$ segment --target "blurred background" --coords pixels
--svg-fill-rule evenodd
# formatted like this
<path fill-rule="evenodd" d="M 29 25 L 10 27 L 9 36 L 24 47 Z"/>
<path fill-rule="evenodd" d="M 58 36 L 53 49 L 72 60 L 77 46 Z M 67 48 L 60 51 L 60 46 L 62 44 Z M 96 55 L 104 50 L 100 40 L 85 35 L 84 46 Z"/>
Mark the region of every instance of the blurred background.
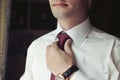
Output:
<path fill-rule="evenodd" d="M 56 20 L 53 16 L 50 9 L 49 5 L 48 0 L 11 0 L 10 3 L 10 16 L 8 36 L 8 46 L 6 62 L 5 78 L 3 79 L 8 80 L 19 80 L 19 79 L 23 73 L 24 72 L 27 49 L 31 42 L 37 38 L 52 30 L 56 28 Z M 90 14 L 90 18 L 92 25 L 102 30 L 118 37 L 120 37 L 120 0 L 93 0 L 93 4 L 91 8 Z"/>

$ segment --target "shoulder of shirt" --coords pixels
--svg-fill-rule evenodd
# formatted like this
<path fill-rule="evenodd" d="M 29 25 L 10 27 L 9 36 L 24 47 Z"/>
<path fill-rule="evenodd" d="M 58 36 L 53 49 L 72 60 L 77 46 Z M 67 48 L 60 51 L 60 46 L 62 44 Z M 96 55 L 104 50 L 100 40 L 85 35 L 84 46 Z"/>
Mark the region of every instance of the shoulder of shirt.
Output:
<path fill-rule="evenodd" d="M 46 43 L 47 42 L 54 39 L 55 37 L 55 30 L 52 31 L 47 33 L 39 37 L 33 41 L 32 42 L 29 47 L 32 46 L 34 46 Z"/>
<path fill-rule="evenodd" d="M 102 40 L 113 40 L 120 44 L 120 38 L 117 37 L 113 35 L 103 31 L 94 27 L 93 28 L 90 34 L 88 35 L 92 38 L 98 38 Z"/>

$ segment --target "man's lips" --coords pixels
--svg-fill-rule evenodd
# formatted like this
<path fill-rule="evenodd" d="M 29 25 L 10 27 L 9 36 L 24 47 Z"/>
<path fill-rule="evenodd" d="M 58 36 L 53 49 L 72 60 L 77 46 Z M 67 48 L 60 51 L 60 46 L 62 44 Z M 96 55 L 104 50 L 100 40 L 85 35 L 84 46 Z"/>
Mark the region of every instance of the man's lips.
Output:
<path fill-rule="evenodd" d="M 68 6 L 68 4 L 62 3 L 55 3 L 51 6 Z"/>

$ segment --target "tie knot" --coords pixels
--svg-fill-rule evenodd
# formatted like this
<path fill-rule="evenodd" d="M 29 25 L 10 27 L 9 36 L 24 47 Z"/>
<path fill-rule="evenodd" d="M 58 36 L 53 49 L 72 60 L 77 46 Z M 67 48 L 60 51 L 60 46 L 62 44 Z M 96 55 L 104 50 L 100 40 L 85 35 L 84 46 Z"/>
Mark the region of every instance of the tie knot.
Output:
<path fill-rule="evenodd" d="M 64 32 L 60 32 L 58 35 L 58 40 L 59 38 L 58 45 L 63 51 L 64 49 L 64 45 L 68 38 L 69 39 L 71 38 L 67 35 L 68 34 Z"/>

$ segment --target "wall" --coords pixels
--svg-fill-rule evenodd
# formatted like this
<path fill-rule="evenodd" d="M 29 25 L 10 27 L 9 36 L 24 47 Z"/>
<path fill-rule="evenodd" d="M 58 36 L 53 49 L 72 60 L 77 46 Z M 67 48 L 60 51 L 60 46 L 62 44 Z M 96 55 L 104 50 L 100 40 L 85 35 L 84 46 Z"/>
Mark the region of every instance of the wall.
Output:
<path fill-rule="evenodd" d="M 8 18 L 9 14 L 8 16 L 9 12 L 8 8 L 9 2 L 9 0 L 0 0 L 0 80 L 5 80 L 3 79 L 5 67 L 4 61 L 5 63 L 5 55 L 7 50 L 6 45 L 7 43 L 6 39 L 7 41 L 7 30 L 8 20 L 9 16 Z"/>
<path fill-rule="evenodd" d="M 38 2 L 48 2 L 48 0 L 13 0 L 16 1 L 27 1 Z"/>
<path fill-rule="evenodd" d="M 4 37 L 3 39 L 4 31 L 4 8 L 5 10 L 4 5 L 5 7 L 4 1 L 1 0 L 0 3 L 0 70 L 2 70 L 3 66 L 2 67 L 2 62 L 3 48 L 3 43 L 4 39 L 3 41 Z M 0 74 L 1 76 L 1 72 Z"/>

